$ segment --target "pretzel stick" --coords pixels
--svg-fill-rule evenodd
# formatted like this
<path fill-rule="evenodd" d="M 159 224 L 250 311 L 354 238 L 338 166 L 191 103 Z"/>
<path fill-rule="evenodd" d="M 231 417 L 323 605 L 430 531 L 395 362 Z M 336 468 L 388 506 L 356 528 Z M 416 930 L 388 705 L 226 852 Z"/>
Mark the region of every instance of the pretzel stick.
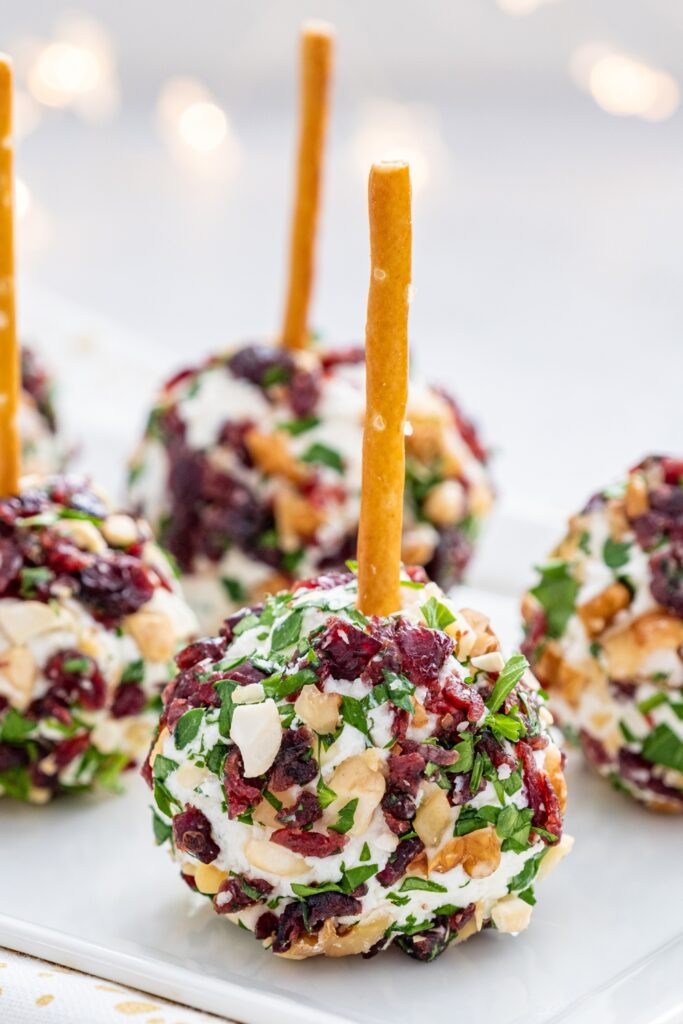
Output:
<path fill-rule="evenodd" d="M 409 168 L 404 162 L 385 162 L 372 165 L 369 181 L 369 205 L 371 268 L 366 329 L 366 407 L 364 433 L 361 503 L 358 543 L 358 608 L 367 615 L 387 615 L 400 609 L 401 543 L 405 470 L 404 430 L 408 383 L 408 310 L 411 275 L 411 190 Z"/>
<path fill-rule="evenodd" d="M 322 159 L 328 113 L 333 51 L 333 31 L 330 26 L 316 22 L 304 26 L 301 37 L 300 60 L 300 123 L 294 207 L 290 243 L 289 278 L 282 334 L 282 344 L 288 349 L 303 349 L 309 342 L 308 319 L 314 268 L 314 252 L 320 200 Z"/>
<path fill-rule="evenodd" d="M 18 490 L 20 447 L 17 426 L 17 413 L 19 394 L 19 354 L 16 334 L 14 264 L 14 208 L 12 120 L 12 63 L 6 55 L 0 55 L 0 495 L 14 494 Z"/>

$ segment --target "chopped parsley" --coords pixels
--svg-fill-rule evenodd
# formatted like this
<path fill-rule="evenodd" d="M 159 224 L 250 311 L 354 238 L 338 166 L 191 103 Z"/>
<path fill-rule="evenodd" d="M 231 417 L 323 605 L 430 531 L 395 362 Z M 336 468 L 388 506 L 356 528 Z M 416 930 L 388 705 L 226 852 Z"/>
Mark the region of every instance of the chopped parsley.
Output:
<path fill-rule="evenodd" d="M 570 618 L 574 611 L 579 584 L 572 576 L 568 564 L 563 561 L 554 561 L 537 568 L 541 575 L 541 581 L 530 591 L 544 609 L 546 614 L 548 635 L 552 638 L 557 638 L 562 635 Z"/>
<path fill-rule="evenodd" d="M 342 456 L 334 449 L 326 445 L 319 443 L 313 443 L 301 457 L 302 461 L 308 463 L 315 463 L 324 465 L 340 474 L 344 474 L 344 462 Z"/>
<path fill-rule="evenodd" d="M 430 597 L 426 603 L 420 606 L 420 610 L 428 627 L 440 630 L 445 630 L 447 626 L 455 621 L 455 616 L 447 606 L 434 597 Z"/>

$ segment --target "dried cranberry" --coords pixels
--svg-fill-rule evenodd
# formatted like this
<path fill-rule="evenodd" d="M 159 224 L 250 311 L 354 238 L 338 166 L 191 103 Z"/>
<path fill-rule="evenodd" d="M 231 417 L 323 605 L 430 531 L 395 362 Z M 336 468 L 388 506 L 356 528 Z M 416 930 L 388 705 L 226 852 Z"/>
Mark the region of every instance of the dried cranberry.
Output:
<path fill-rule="evenodd" d="M 8 538 L 2 538 L 0 541 L 0 594 L 4 594 L 9 586 L 16 580 L 23 565 L 23 558 L 21 553 L 14 541 Z"/>
<path fill-rule="evenodd" d="M 518 750 L 522 758 L 523 768 L 523 777 L 530 806 L 533 811 L 532 824 L 550 832 L 555 838 L 553 842 L 560 839 L 562 834 L 562 816 L 558 798 L 547 774 L 538 769 L 531 747 L 523 741 L 518 744 Z"/>
<path fill-rule="evenodd" d="M 354 578 L 351 572 L 336 571 L 334 572 L 329 572 L 319 576 L 298 581 L 293 588 L 295 592 L 302 589 L 308 589 L 329 590 L 347 584 Z"/>
<path fill-rule="evenodd" d="M 439 672 L 447 659 L 452 653 L 454 645 L 452 639 L 442 632 L 424 627 L 411 625 L 402 621 L 396 632 L 396 638 L 402 661 L 403 671 L 415 685 L 433 686 L 437 684 Z"/>
<path fill-rule="evenodd" d="M 321 354 L 321 361 L 323 369 L 327 371 L 341 365 L 361 365 L 365 360 L 365 349 L 359 346 L 331 350 Z"/>
<path fill-rule="evenodd" d="M 310 931 L 316 931 L 327 919 L 356 916 L 360 914 L 363 906 L 359 900 L 350 895 L 334 892 L 325 892 L 309 896 L 306 901 L 308 912 L 308 926 Z"/>
<path fill-rule="evenodd" d="M 310 415 L 315 409 L 320 397 L 320 384 L 318 375 L 303 370 L 297 369 L 292 376 L 289 385 L 289 403 L 295 415 L 301 417 Z"/>
<path fill-rule="evenodd" d="M 271 937 L 276 933 L 278 924 L 278 918 L 272 911 L 268 911 L 260 915 L 256 923 L 254 930 L 255 939 L 263 941 Z"/>
<path fill-rule="evenodd" d="M 215 909 L 218 914 L 234 913 L 247 907 L 255 905 L 271 893 L 273 886 L 264 879 L 256 879 L 248 878 L 242 875 L 234 875 L 222 882 L 216 895 L 212 901 Z"/>
<path fill-rule="evenodd" d="M 247 380 L 260 387 L 266 388 L 273 383 L 288 383 L 294 369 L 294 362 L 291 356 L 284 349 L 259 345 L 244 346 L 229 358 L 226 365 L 233 376 Z"/>
<path fill-rule="evenodd" d="M 234 747 L 226 757 L 224 768 L 224 786 L 226 794 L 228 813 L 229 817 L 234 819 L 243 814 L 261 798 L 262 785 L 254 780 L 244 779 L 242 758 L 238 748 Z"/>
<path fill-rule="evenodd" d="M 386 866 L 375 876 L 381 885 L 386 888 L 395 884 L 404 874 L 409 863 L 424 850 L 424 844 L 419 837 L 413 837 L 401 841 L 396 849 L 389 857 Z"/>
<path fill-rule="evenodd" d="M 318 763 L 313 756 L 312 745 L 312 736 L 308 728 L 302 727 L 296 730 L 289 729 L 284 732 L 280 748 L 273 764 L 270 780 L 270 788 L 277 792 L 283 791 L 294 785 L 302 786 L 313 780 L 318 774 Z"/>
<path fill-rule="evenodd" d="M 134 683 L 126 683 L 120 685 L 115 692 L 111 708 L 112 717 L 118 718 L 135 715 L 139 714 L 144 709 L 147 699 L 143 689 L 138 685 Z"/>
<path fill-rule="evenodd" d="M 22 767 L 27 763 L 28 757 L 27 751 L 21 748 L 12 746 L 6 743 L 0 743 L 0 772 L 2 772 L 17 768 Z"/>
<path fill-rule="evenodd" d="M 418 752 L 405 753 L 407 754 L 391 755 L 388 759 L 387 765 L 388 771 L 388 787 L 397 792 L 406 793 L 413 797 L 417 795 L 420 781 L 426 765 L 425 758 Z"/>
<path fill-rule="evenodd" d="M 654 792 L 668 801 L 673 802 L 683 807 L 683 793 L 680 788 L 675 788 L 669 785 L 662 779 L 653 773 L 652 764 L 638 753 L 621 748 L 619 752 L 619 774 L 629 783 L 642 792 Z"/>
<path fill-rule="evenodd" d="M 212 662 L 220 660 L 224 654 L 227 646 L 225 639 L 220 637 L 214 638 L 204 638 L 190 644 L 177 654 L 175 658 L 176 665 L 182 670 L 192 668 L 201 661 L 208 660 Z"/>
<path fill-rule="evenodd" d="M 455 525 L 443 528 L 439 532 L 439 541 L 433 556 L 426 567 L 428 576 L 436 581 L 446 590 L 461 582 L 473 555 L 474 550 L 473 545 L 460 526 Z"/>
<path fill-rule="evenodd" d="M 382 799 L 381 805 L 387 827 L 396 835 L 402 835 L 411 830 L 411 822 L 416 812 L 416 802 L 409 794 L 387 791 Z"/>
<path fill-rule="evenodd" d="M 590 763 L 599 768 L 610 764 L 611 759 L 603 743 L 582 729 L 579 734 L 579 737 L 584 754 Z"/>
<path fill-rule="evenodd" d="M 88 733 L 84 733 L 64 740 L 56 744 L 53 753 L 55 764 L 58 772 L 78 757 L 85 753 L 89 746 L 90 738 Z"/>
<path fill-rule="evenodd" d="M 90 604 L 100 613 L 110 618 L 116 618 L 133 613 L 150 600 L 154 592 L 154 586 L 150 579 L 147 571 L 140 560 L 124 554 L 119 554 L 115 557 L 98 557 L 80 572 L 81 596 L 84 602 Z"/>
<path fill-rule="evenodd" d="M 322 817 L 322 808 L 317 795 L 309 791 L 303 791 L 296 802 L 292 807 L 284 807 L 277 812 L 276 819 L 283 824 L 293 824 L 300 828 L 313 824 Z"/>
<path fill-rule="evenodd" d="M 471 723 L 476 722 L 484 715 L 485 706 L 481 695 L 474 687 L 465 685 L 456 676 L 451 675 L 440 689 L 427 695 L 424 706 L 429 710 L 441 715 L 453 714 L 456 722 L 464 718 Z M 464 716 L 458 713 L 463 712 Z"/>
<path fill-rule="evenodd" d="M 180 851 L 189 853 L 203 863 L 208 864 L 215 860 L 220 851 L 212 836 L 211 824 L 202 811 L 187 803 L 184 811 L 173 817 L 173 833 L 176 846 Z"/>
<path fill-rule="evenodd" d="M 302 902 L 290 902 L 285 907 L 277 922 L 277 929 L 272 948 L 275 953 L 282 953 L 287 951 L 306 929 L 306 904 Z"/>
<path fill-rule="evenodd" d="M 683 540 L 673 542 L 670 547 L 653 555 L 649 563 L 652 576 L 650 587 L 652 595 L 657 602 L 678 617 L 683 617 Z M 683 489 L 679 490 L 683 498 Z M 683 522 L 683 510 L 680 518 Z"/>
<path fill-rule="evenodd" d="M 410 935 L 398 935 L 395 940 L 396 945 L 404 952 L 412 958 L 422 962 L 431 962 L 444 952 L 449 943 L 451 931 L 446 917 L 436 917 L 433 924 L 423 931 L 414 933 Z"/>
<path fill-rule="evenodd" d="M 47 696 L 57 701 L 67 704 L 76 703 L 88 710 L 97 710 L 104 707 L 106 699 L 106 682 L 94 659 L 76 649 L 66 649 L 53 654 L 44 667 L 44 674 L 51 684 Z"/>
<path fill-rule="evenodd" d="M 330 621 L 325 632 L 315 646 L 317 652 L 323 661 L 327 665 L 332 676 L 339 679 L 352 680 L 358 678 L 365 669 L 369 661 L 381 650 L 382 646 L 378 640 L 340 618 L 334 617 Z"/>
<path fill-rule="evenodd" d="M 271 841 L 303 856 L 319 857 L 320 858 L 334 855 L 342 850 L 348 841 L 346 835 L 333 832 L 324 833 L 290 828 L 283 828 L 275 831 L 270 837 Z"/>

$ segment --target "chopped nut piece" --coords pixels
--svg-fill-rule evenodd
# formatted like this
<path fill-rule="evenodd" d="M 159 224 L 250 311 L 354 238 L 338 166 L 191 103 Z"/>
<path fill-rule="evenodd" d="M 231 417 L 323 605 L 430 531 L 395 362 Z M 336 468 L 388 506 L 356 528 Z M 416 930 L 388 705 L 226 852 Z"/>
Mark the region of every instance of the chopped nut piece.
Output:
<path fill-rule="evenodd" d="M 459 522 L 465 515 L 467 503 L 464 489 L 458 480 L 445 480 L 433 486 L 428 493 L 423 506 L 424 513 L 429 520 L 439 526 L 444 527 Z"/>
<path fill-rule="evenodd" d="M 578 607 L 577 612 L 583 623 L 587 633 L 592 638 L 599 636 L 611 622 L 617 614 L 631 603 L 631 594 L 629 590 L 623 583 L 615 582 L 589 601 Z"/>
<path fill-rule="evenodd" d="M 434 784 L 429 784 L 425 787 L 426 792 L 419 806 L 413 822 L 413 828 L 427 848 L 433 847 L 439 844 L 446 830 L 450 826 L 452 817 L 452 810 L 445 792 L 438 786 Z"/>
<path fill-rule="evenodd" d="M 642 474 L 638 473 L 632 473 L 629 478 L 625 498 L 625 506 L 626 514 L 630 520 L 645 514 L 648 510 L 649 506 L 647 484 Z"/>
<path fill-rule="evenodd" d="M 10 648 L 0 652 L 0 695 L 4 694 L 18 710 L 25 711 L 33 699 L 33 687 L 36 677 L 37 669 L 33 655 L 27 647 L 20 646 Z M 5 686 L 3 678 L 9 682 L 9 688 Z"/>
<path fill-rule="evenodd" d="M 274 511 L 279 541 L 282 548 L 287 551 L 296 551 L 300 546 L 302 540 L 309 540 L 313 538 L 317 530 L 325 521 L 325 513 L 306 498 L 300 495 L 292 489 L 282 487 L 276 494 L 274 500 Z"/>
<path fill-rule="evenodd" d="M 104 520 L 101 530 L 104 537 L 109 544 L 115 547 L 127 548 L 134 544 L 140 536 L 138 527 L 134 519 L 130 516 L 123 514 L 114 514 L 109 516 Z"/>
<path fill-rule="evenodd" d="M 452 837 L 429 861 L 429 873 L 445 873 L 460 864 L 471 878 L 485 878 L 494 872 L 500 864 L 501 854 L 500 842 L 494 828 L 489 826 L 459 837 Z"/>
<path fill-rule="evenodd" d="M 307 685 L 302 690 L 294 705 L 294 709 L 298 717 L 315 732 L 324 735 L 335 731 L 339 723 L 339 711 L 341 704 L 341 696 L 336 693 L 324 693 L 320 691 L 313 685 Z"/>
<path fill-rule="evenodd" d="M 267 872 L 282 877 L 292 877 L 308 872 L 308 864 L 303 858 L 279 845 L 268 840 L 250 839 L 245 845 L 244 850 L 245 854 L 251 865 L 261 871 Z"/>
<path fill-rule="evenodd" d="M 283 431 L 277 431 L 270 433 L 262 433 L 252 428 L 245 436 L 245 442 L 248 450 L 257 468 L 266 475 L 274 475 L 281 476 L 297 484 L 303 483 L 310 475 L 310 470 L 305 464 L 298 462 L 290 450 L 288 435 Z"/>
<path fill-rule="evenodd" d="M 335 771 L 327 783 L 337 796 L 325 811 L 326 821 L 334 822 L 343 806 L 353 799 L 358 798 L 353 824 L 349 831 L 349 836 L 362 835 L 367 830 L 374 812 L 384 796 L 386 785 L 384 777 L 379 769 L 377 751 L 371 748 L 363 753 L 347 758 Z"/>
<path fill-rule="evenodd" d="M 74 519 L 64 519 L 56 522 L 53 528 L 55 532 L 67 538 L 80 549 L 97 554 L 106 551 L 107 545 L 100 530 L 91 521 Z"/>
<path fill-rule="evenodd" d="M 279 750 L 282 739 L 282 727 L 277 705 L 273 699 L 269 698 L 261 703 L 255 704 L 240 704 L 234 709 L 230 731 L 230 738 L 239 748 L 243 761 L 245 778 L 256 778 L 270 768 Z"/>
<path fill-rule="evenodd" d="M 499 932 L 516 934 L 526 929 L 530 923 L 532 908 L 529 904 L 513 894 L 509 894 L 497 903 L 493 908 L 491 914 L 492 921 Z"/>
<path fill-rule="evenodd" d="M 171 659 L 174 655 L 177 643 L 176 631 L 172 620 L 163 612 L 148 608 L 143 608 L 124 618 L 124 628 L 133 638 L 136 642 L 143 658 L 157 662 L 165 662 Z"/>
<path fill-rule="evenodd" d="M 198 863 L 195 868 L 194 877 L 195 883 L 199 891 L 205 894 L 215 895 L 218 892 L 221 884 L 228 877 L 227 873 L 210 864 Z"/>

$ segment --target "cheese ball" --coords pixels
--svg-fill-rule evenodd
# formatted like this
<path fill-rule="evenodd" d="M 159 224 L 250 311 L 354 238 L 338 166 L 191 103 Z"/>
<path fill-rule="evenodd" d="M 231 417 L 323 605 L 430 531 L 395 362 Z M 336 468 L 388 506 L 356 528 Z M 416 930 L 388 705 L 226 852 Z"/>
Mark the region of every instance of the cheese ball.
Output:
<path fill-rule="evenodd" d="M 61 471 L 67 462 L 67 452 L 59 433 L 54 398 L 54 381 L 32 347 L 23 346 L 21 350 L 21 388 L 18 415 L 18 427 L 21 440 L 21 454 L 22 472 L 32 474 L 47 474 Z"/>
<path fill-rule="evenodd" d="M 365 394 L 363 349 L 290 351 L 251 344 L 173 377 L 162 390 L 131 468 L 130 502 L 150 520 L 162 544 L 172 552 L 181 567 L 186 594 L 206 632 L 217 632 L 224 617 L 242 605 L 290 585 L 292 580 L 342 566 L 355 555 L 360 499 L 362 440 Z M 446 588 L 460 579 L 470 559 L 479 527 L 493 500 L 486 454 L 473 427 L 447 393 L 413 382 L 408 410 L 406 502 L 403 556 L 406 563 L 422 565 Z"/>
<path fill-rule="evenodd" d="M 417 960 L 428 961 L 487 926 L 515 934 L 527 927 L 534 902 L 534 884 L 568 851 L 572 840 L 562 834 L 566 793 L 562 755 L 548 732 L 549 715 L 520 654 L 505 660 L 485 615 L 455 606 L 418 568 L 402 579 L 402 611 L 385 618 L 368 618 L 357 610 L 357 579 L 349 573 L 332 573 L 300 584 L 228 619 L 218 637 L 195 642 L 177 656 L 179 675 L 166 690 L 159 732 L 143 772 L 154 793 L 154 829 L 158 842 L 167 843 L 186 883 L 212 901 L 216 913 L 250 930 L 269 950 L 286 957 L 372 955 L 394 944 Z"/>
<path fill-rule="evenodd" d="M 182 598 L 168 560 L 152 540 L 148 525 L 125 514 L 111 512 L 103 498 L 85 481 L 74 477 L 24 478 L 20 494 L 0 500 L 0 795 L 42 804 L 57 794 L 99 787 L 116 788 L 120 773 L 145 757 L 161 706 L 160 691 L 174 673 L 173 656 L 196 632 L 196 620 Z"/>
<path fill-rule="evenodd" d="M 570 520 L 569 531 L 548 564 L 540 568 L 540 580 L 523 601 L 526 638 L 523 647 L 537 677 L 549 694 L 550 706 L 568 736 L 580 744 L 589 762 L 618 789 L 657 811 L 683 812 L 683 460 L 653 455 L 636 466 L 623 481 L 593 496 L 580 514 Z"/>

